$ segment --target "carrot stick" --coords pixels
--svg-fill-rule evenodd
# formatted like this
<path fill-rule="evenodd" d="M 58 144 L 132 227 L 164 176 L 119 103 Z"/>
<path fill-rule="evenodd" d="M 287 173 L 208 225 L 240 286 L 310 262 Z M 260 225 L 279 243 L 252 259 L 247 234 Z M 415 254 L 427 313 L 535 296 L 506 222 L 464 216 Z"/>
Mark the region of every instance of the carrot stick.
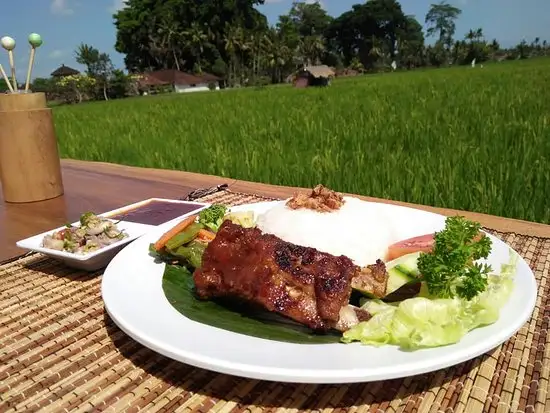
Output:
<path fill-rule="evenodd" d="M 183 220 L 176 225 L 161 236 L 158 241 L 155 242 L 154 247 L 155 251 L 160 251 L 166 244 L 170 239 L 186 228 L 194 222 L 199 215 L 193 215 Z"/>
<path fill-rule="evenodd" d="M 215 238 L 215 234 L 210 231 L 203 229 L 201 229 L 198 234 L 197 237 L 206 241 L 211 241 Z"/>

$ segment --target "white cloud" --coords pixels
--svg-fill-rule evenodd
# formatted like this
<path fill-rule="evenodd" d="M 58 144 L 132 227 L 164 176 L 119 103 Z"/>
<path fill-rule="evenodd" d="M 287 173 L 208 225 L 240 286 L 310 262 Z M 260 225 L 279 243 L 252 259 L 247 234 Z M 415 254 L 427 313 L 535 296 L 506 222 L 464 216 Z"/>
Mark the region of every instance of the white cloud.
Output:
<path fill-rule="evenodd" d="M 52 0 L 52 2 L 50 6 L 50 9 L 51 13 L 58 15 L 70 15 L 74 13 L 74 11 L 69 5 L 69 1 L 67 0 Z"/>
<path fill-rule="evenodd" d="M 55 49 L 57 50 L 54 50 L 48 54 L 48 58 L 53 59 L 58 59 L 66 55 L 66 52 L 63 50 Z"/>
<path fill-rule="evenodd" d="M 266 5 L 267 4 L 271 4 L 283 2 L 285 0 L 265 0 Z"/>
<path fill-rule="evenodd" d="M 112 0 L 112 4 L 108 9 L 109 12 L 111 13 L 115 13 L 125 7 L 126 3 L 126 0 Z"/>

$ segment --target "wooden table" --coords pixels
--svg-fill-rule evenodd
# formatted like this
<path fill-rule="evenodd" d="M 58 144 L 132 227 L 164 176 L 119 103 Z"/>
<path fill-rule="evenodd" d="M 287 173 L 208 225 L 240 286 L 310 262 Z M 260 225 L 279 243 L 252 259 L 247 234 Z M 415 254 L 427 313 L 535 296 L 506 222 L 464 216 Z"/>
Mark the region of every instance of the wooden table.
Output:
<path fill-rule="evenodd" d="M 132 167 L 112 164 L 71 160 L 62 160 L 62 168 L 65 190 L 65 195 L 48 201 L 26 204 L 9 204 L 4 202 L 0 193 L 0 261 L 25 253 L 14 244 L 17 240 L 57 227 L 76 220 L 82 212 L 89 210 L 97 212 L 103 212 L 152 197 L 180 198 L 194 189 L 228 183 L 230 190 L 274 197 L 287 197 L 300 188 L 285 187 L 235 180 L 221 177 L 185 172 Z M 480 222 L 485 226 L 501 231 L 544 237 L 550 237 L 550 226 L 525 221 L 509 219 L 482 214 L 459 212 Z M 365 197 L 360 197 L 365 199 L 410 206 L 447 215 L 454 214 L 459 211 Z"/>
<path fill-rule="evenodd" d="M 333 411 L 397 411 L 405 413 L 460 412 L 550 412 L 548 393 L 550 378 L 548 315 L 550 301 L 550 226 L 478 214 L 461 212 L 472 219 L 477 220 L 521 254 L 533 271 L 540 292 L 532 316 L 511 339 L 483 355 L 446 369 L 412 377 L 368 383 L 326 385 L 278 383 L 234 377 L 196 368 L 163 356 L 136 342 L 121 330 L 107 314 L 102 298 L 102 272 L 89 273 L 73 269 L 39 254 L 31 254 L 0 264 L 0 350 L 0 411 L 173 411 L 242 413 L 246 411 L 264 413 L 275 411 L 282 413 Z M 60 198 L 32 204 L 7 204 L 0 201 L 0 262 L 25 252 L 14 247 L 17 240 L 75 220 L 85 210 L 101 212 L 151 197 L 182 198 L 194 189 L 226 183 L 234 193 L 220 192 L 205 198 L 209 202 L 246 203 L 261 200 L 257 195 L 280 198 L 290 196 L 296 189 L 182 172 L 135 168 L 115 165 L 64 160 L 62 164 L 66 194 Z M 450 215 L 460 211 L 413 205 L 414 207 Z"/>

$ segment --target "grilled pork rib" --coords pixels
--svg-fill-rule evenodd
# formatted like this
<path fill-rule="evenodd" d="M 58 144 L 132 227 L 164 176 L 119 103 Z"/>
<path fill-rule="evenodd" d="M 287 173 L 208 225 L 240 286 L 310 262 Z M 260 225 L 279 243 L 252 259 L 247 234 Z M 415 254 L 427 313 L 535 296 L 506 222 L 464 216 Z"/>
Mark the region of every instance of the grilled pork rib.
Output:
<path fill-rule="evenodd" d="M 387 274 L 385 263 L 379 259 L 373 264 L 361 268 L 358 274 L 352 279 L 352 287 L 361 291 L 368 292 L 377 298 L 381 298 L 386 295 L 388 272 Z"/>
<path fill-rule="evenodd" d="M 314 330 L 325 331 L 334 328 L 341 330 L 349 328 L 352 324 L 369 318 L 370 314 L 363 310 L 348 305 L 352 288 L 352 279 L 359 274 L 360 270 L 349 258 L 342 256 L 337 257 L 308 247 L 299 246 L 286 242 L 271 234 L 263 234 L 258 228 L 244 228 L 226 220 L 221 226 L 214 240 L 210 242 L 203 255 L 202 267 L 194 271 L 194 280 L 197 293 L 201 299 L 220 297 L 233 297 L 256 304 L 265 309 L 285 316 Z"/>

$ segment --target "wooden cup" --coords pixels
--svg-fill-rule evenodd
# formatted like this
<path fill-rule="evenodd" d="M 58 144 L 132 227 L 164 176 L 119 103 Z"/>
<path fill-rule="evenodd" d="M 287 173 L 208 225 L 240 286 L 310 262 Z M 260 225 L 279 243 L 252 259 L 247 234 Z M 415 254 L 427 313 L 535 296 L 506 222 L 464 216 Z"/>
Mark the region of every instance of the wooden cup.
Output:
<path fill-rule="evenodd" d="M 11 203 L 26 203 L 56 198 L 64 193 L 57 142 L 51 109 L 47 108 L 45 95 L 41 93 L 17 93 L 0 95 L 0 178 L 4 200 Z"/>

